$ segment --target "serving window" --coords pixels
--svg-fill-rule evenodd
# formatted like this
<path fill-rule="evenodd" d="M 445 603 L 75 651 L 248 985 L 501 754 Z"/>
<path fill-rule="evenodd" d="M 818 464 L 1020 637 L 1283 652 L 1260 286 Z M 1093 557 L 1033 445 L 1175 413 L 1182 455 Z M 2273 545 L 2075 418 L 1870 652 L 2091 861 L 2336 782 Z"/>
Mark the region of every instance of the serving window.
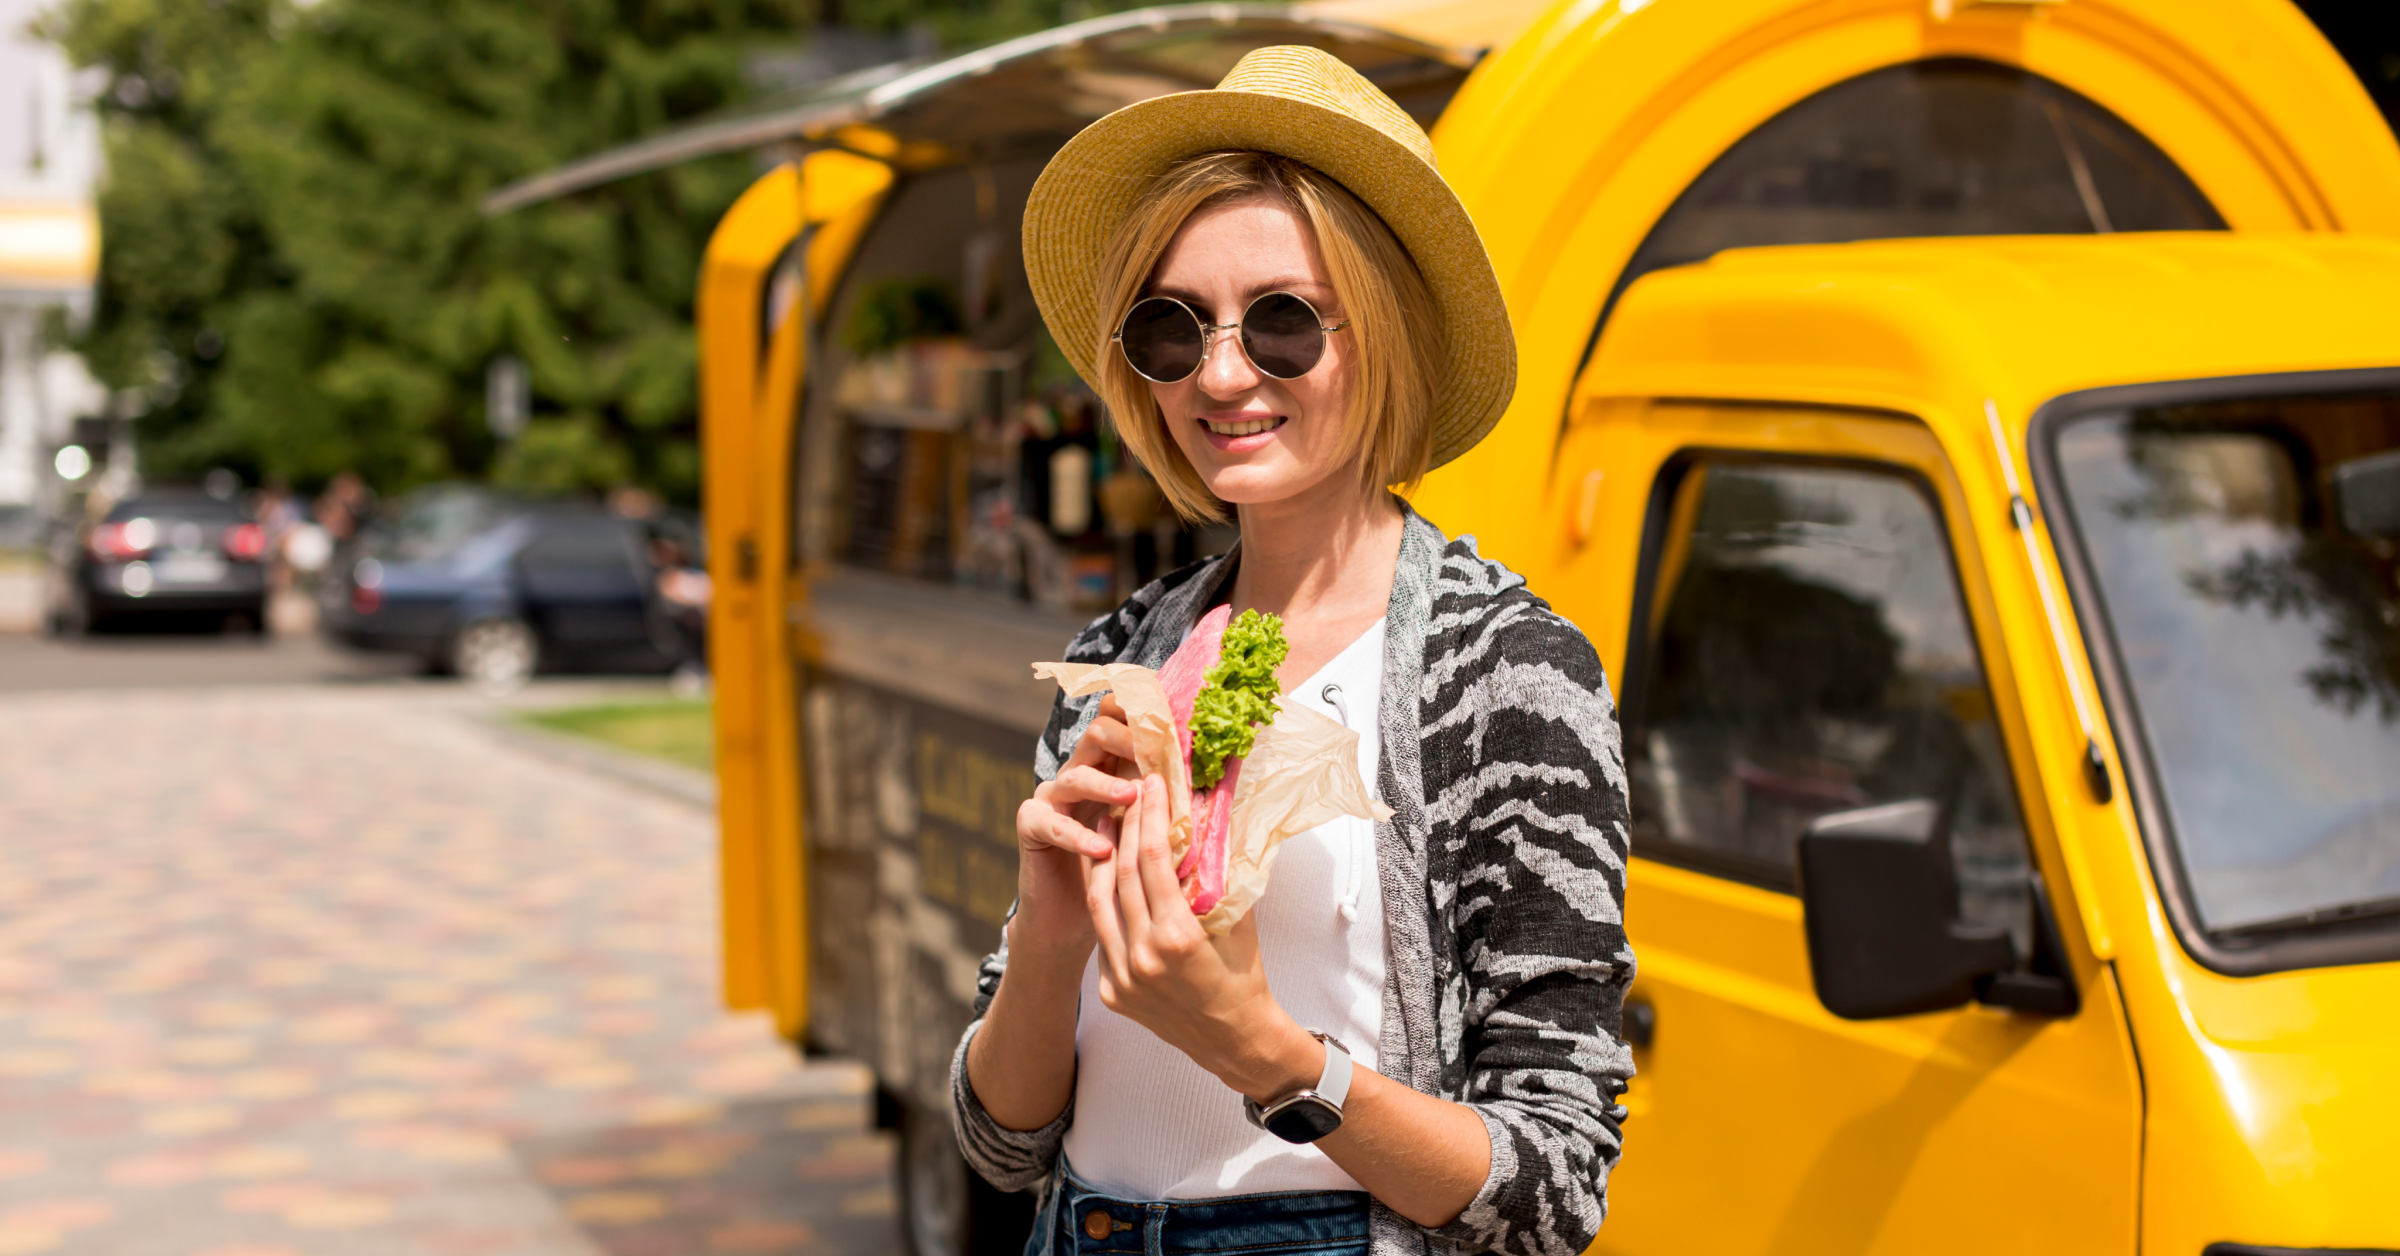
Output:
<path fill-rule="evenodd" d="M 804 562 L 830 562 L 1082 613 L 1104 610 L 1162 571 L 1230 545 L 1231 529 L 1189 530 L 1172 514 L 1150 474 L 1117 442 L 1098 401 L 1047 336 L 1025 277 L 1018 239 L 1023 203 L 1048 154 L 948 167 L 904 178 L 862 243 L 816 331 L 797 449 L 794 553 Z"/>

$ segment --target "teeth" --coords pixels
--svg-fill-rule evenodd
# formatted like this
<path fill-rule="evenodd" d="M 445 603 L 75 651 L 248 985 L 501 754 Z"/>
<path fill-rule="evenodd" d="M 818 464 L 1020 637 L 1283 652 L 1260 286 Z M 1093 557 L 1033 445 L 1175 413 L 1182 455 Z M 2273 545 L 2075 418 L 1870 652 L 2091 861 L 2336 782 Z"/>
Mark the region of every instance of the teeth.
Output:
<path fill-rule="evenodd" d="M 1230 437 L 1236 437 L 1267 431 L 1279 426 L 1282 420 L 1278 418 L 1273 419 L 1227 423 L 1203 420 L 1204 425 L 1213 433 Z"/>

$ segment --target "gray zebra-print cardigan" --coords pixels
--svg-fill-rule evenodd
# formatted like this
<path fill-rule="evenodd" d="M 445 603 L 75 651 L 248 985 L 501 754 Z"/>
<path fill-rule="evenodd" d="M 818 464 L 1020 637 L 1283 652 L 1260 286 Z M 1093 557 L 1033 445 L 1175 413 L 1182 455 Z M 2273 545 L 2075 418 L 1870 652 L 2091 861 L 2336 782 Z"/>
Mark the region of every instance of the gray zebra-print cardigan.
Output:
<path fill-rule="evenodd" d="M 1373 1256 L 1436 1256 L 1472 1252 L 1575 1256 L 1594 1238 L 1606 1214 L 1605 1184 L 1621 1148 L 1622 1094 L 1635 1066 L 1619 1035 L 1622 1000 L 1636 964 L 1621 923 L 1630 832 L 1617 718 L 1597 656 L 1581 632 L 1526 589 L 1522 578 L 1408 510 L 1388 614 L 1381 705 L 1380 796 L 1397 814 L 1377 828 L 1377 862 L 1388 930 L 1380 1071 L 1416 1090 L 1472 1105 L 1491 1136 L 1490 1176 L 1453 1223 L 1428 1231 L 1378 1203 L 1371 1218 Z M 1233 566 L 1230 554 L 1185 568 L 1148 585 L 1076 636 L 1068 661 L 1163 663 L 1214 599 Z M 975 1014 L 952 1061 L 953 1124 L 970 1165 L 1002 1189 L 1034 1189 L 1049 1179 L 1074 1108 L 1038 1131 L 1008 1131 L 988 1116 L 966 1080 L 965 1052 L 1006 970 L 1006 943 L 982 964 Z M 1061 699 L 1036 750 L 1037 774 L 1050 780 L 1093 715 L 1098 699 Z"/>

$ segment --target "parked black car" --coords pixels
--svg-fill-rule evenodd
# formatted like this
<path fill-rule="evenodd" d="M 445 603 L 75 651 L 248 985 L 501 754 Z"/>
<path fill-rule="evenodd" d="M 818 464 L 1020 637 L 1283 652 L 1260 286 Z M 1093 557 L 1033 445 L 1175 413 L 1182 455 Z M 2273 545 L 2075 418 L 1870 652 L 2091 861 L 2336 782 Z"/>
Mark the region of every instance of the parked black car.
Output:
<path fill-rule="evenodd" d="M 83 633 L 113 622 L 170 615 L 261 633 L 266 625 L 265 531 L 232 503 L 196 490 L 152 489 L 121 500 L 100 521 L 57 533 L 52 542 L 47 621 L 52 633 Z"/>
<path fill-rule="evenodd" d="M 320 625 L 330 637 L 353 647 L 414 653 L 432 670 L 451 671 L 489 685 L 512 686 L 539 669 L 665 671 L 683 661 L 683 649 L 659 600 L 648 527 L 591 504 L 520 501 L 474 488 L 442 487 L 413 493 L 385 522 L 371 526 L 338 557 L 320 592 Z"/>

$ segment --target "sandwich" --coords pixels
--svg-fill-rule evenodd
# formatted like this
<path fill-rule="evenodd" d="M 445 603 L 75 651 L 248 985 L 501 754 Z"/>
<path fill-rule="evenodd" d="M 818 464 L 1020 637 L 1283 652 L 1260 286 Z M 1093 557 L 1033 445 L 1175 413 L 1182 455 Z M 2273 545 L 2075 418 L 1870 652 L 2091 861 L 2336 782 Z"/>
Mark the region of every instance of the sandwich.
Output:
<path fill-rule="evenodd" d="M 1281 709 L 1276 671 L 1290 652 L 1279 617 L 1246 609 L 1237 621 L 1222 604 L 1206 614 L 1157 674 L 1178 730 L 1180 751 L 1190 768 L 1191 841 L 1176 869 L 1180 887 L 1195 913 L 1204 915 L 1223 898 L 1234 802 L 1245 758 L 1253 748 L 1260 730 L 1272 724 Z"/>
<path fill-rule="evenodd" d="M 1278 617 L 1249 610 L 1235 617 L 1223 605 L 1208 612 L 1158 671 L 1135 664 L 1035 663 L 1036 677 L 1054 679 L 1070 699 L 1115 692 L 1136 749 L 1135 774 L 1160 776 L 1168 785 L 1169 850 L 1185 900 L 1210 934 L 1223 934 L 1263 895 L 1274 849 L 1284 839 L 1344 814 L 1379 821 L 1393 813 L 1372 797 L 1359 770 L 1357 733 L 1303 706 L 1283 706 L 1275 672 L 1290 652 Z"/>

